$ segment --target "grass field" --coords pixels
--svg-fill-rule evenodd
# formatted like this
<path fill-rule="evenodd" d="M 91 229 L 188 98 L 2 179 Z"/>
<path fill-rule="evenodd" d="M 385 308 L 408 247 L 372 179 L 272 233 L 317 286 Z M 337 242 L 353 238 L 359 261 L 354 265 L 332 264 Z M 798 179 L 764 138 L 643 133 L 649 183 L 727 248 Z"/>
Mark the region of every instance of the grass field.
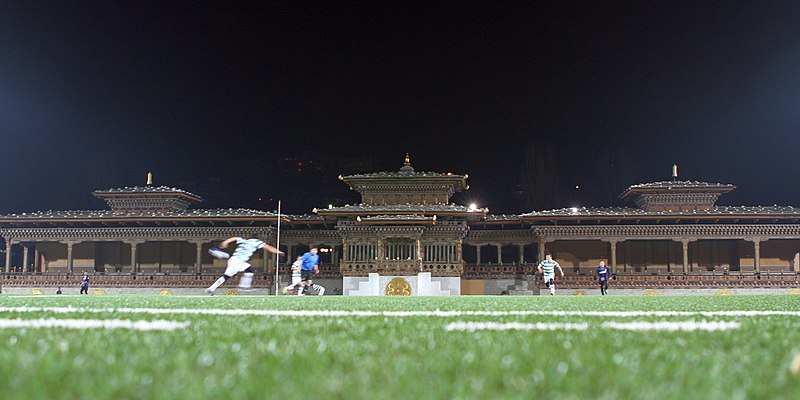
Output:
<path fill-rule="evenodd" d="M 364 399 L 578 398 L 585 399 L 800 399 L 800 296 L 628 297 L 563 296 L 402 298 L 398 297 L 112 296 L 4 296 L 0 296 L 0 384 L 3 399 L 255 399 L 262 398 L 313 399 L 343 398 Z M 142 326 L 162 321 L 161 325 Z"/>

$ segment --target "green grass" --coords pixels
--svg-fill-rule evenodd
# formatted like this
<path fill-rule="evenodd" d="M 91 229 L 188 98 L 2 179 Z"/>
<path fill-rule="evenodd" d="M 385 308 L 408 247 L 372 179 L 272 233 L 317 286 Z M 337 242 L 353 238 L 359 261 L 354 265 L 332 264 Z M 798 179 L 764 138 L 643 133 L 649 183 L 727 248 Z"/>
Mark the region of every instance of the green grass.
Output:
<path fill-rule="evenodd" d="M 0 386 L 6 399 L 209 399 L 303 398 L 392 399 L 516 398 L 589 399 L 795 399 L 800 393 L 800 375 L 790 373 L 790 362 L 800 354 L 800 316 L 710 317 L 463 316 L 453 317 L 289 317 L 105 313 L 0 312 L 0 319 L 22 318 L 168 320 L 191 322 L 187 329 L 167 332 L 146 332 L 123 330 L 43 328 L 0 329 Z M 574 297 L 449 297 L 445 298 L 353 297 L 266 297 L 232 296 L 198 297 L 158 296 L 5 296 L 0 296 L 0 307 L 187 308 L 289 310 L 373 310 L 377 311 L 444 310 L 666 310 L 689 311 L 748 310 L 800 310 L 800 296 Z M 739 321 L 741 328 L 725 332 L 626 332 L 599 328 L 602 321 L 680 321 L 687 320 Z M 455 321 L 537 322 L 589 322 L 588 331 L 509 331 L 447 332 L 444 326 Z"/>

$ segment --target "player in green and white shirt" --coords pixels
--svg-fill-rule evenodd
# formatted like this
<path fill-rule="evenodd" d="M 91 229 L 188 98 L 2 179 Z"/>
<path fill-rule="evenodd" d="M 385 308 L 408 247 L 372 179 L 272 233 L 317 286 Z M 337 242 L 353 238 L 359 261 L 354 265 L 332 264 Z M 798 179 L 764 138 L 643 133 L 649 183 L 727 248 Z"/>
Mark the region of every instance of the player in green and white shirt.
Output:
<path fill-rule="evenodd" d="M 298 256 L 296 260 L 291 267 L 291 284 L 287 286 L 282 289 L 282 293 L 286 294 L 294 291 L 298 284 L 302 281 L 301 276 L 302 256 Z"/>
<path fill-rule="evenodd" d="M 555 269 L 558 268 L 561 277 L 565 276 L 561 267 L 557 262 L 553 260 L 551 254 L 548 253 L 545 260 L 539 263 L 537 268 L 539 272 L 543 274 L 543 279 L 546 285 L 550 290 L 550 294 L 554 296 L 555 294 Z"/>

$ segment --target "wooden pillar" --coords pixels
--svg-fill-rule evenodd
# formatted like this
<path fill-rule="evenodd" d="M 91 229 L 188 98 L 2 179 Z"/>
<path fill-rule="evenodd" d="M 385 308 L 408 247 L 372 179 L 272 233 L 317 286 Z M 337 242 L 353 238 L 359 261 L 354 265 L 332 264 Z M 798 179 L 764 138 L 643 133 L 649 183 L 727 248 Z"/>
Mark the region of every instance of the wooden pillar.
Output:
<path fill-rule="evenodd" d="M 502 244 L 496 244 L 498 254 L 497 255 L 497 260 L 498 264 L 502 264 L 503 263 L 502 258 Z"/>
<path fill-rule="evenodd" d="M 538 255 L 539 261 L 541 261 L 545 259 L 545 251 L 546 253 L 545 245 L 545 241 L 540 239 L 538 243 Z"/>
<path fill-rule="evenodd" d="M 9 238 L 5 238 L 6 244 L 6 250 L 5 267 L 5 271 L 6 273 L 10 272 L 11 265 L 12 247 L 12 239 Z"/>
<path fill-rule="evenodd" d="M 480 266 L 481 262 L 481 249 L 482 245 L 481 244 L 477 244 L 476 247 L 476 265 Z"/>
<path fill-rule="evenodd" d="M 682 246 L 682 257 L 683 273 L 687 273 L 689 269 L 688 250 L 689 241 L 687 240 L 681 240 Z"/>
<path fill-rule="evenodd" d="M 130 244 L 131 248 L 131 273 L 135 274 L 139 271 L 138 266 L 137 248 L 139 243 L 141 242 L 135 241 L 127 241 L 126 243 Z"/>
<path fill-rule="evenodd" d="M 22 271 L 25 272 L 32 272 L 29 268 L 28 264 L 29 262 L 29 247 L 25 245 L 22 245 L 23 253 L 23 260 Z"/>
<path fill-rule="evenodd" d="M 610 266 L 609 266 L 612 273 L 616 272 L 617 260 L 617 241 L 613 240 L 609 241 L 610 247 L 610 253 L 611 257 L 610 262 Z"/>
<path fill-rule="evenodd" d="M 755 239 L 753 240 L 754 246 L 754 270 L 756 273 L 760 273 L 760 246 L 761 240 L 759 239 Z"/>
<path fill-rule="evenodd" d="M 73 263 L 73 246 L 76 242 L 69 241 L 67 243 L 66 241 L 67 249 L 67 266 L 68 272 L 69 274 L 73 274 L 74 270 Z"/>
<path fill-rule="evenodd" d="M 34 245 L 34 272 L 43 272 L 41 268 L 41 255 L 39 250 L 38 247 Z"/>
<path fill-rule="evenodd" d="M 519 253 L 518 261 L 520 264 L 524 263 L 524 251 L 525 245 L 523 244 L 517 244 Z"/>
<path fill-rule="evenodd" d="M 294 262 L 295 258 L 294 253 L 294 245 L 292 244 L 287 243 L 286 245 L 287 249 L 286 254 L 287 254 L 287 258 L 290 262 Z"/>
<path fill-rule="evenodd" d="M 195 241 L 191 243 L 194 243 L 196 247 L 196 259 L 194 271 L 197 275 L 202 273 L 202 248 L 203 242 L 201 241 Z"/>

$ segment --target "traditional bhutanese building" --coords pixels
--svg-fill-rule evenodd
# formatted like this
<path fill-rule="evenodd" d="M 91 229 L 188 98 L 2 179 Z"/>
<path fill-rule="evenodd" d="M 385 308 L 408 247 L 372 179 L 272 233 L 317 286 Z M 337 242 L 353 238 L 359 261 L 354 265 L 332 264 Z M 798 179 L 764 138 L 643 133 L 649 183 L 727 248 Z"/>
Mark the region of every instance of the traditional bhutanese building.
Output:
<path fill-rule="evenodd" d="M 561 286 L 582 287 L 593 279 L 593 272 L 601 259 L 610 265 L 619 284 L 679 287 L 694 284 L 747 285 L 753 282 L 775 286 L 800 286 L 797 273 L 800 262 L 800 209 L 788 206 L 717 206 L 718 198 L 736 187 L 729 184 L 676 180 L 632 185 L 619 196 L 629 207 L 587 207 L 537 211 L 516 215 L 487 214 L 489 210 L 451 203 L 453 194 L 468 189 L 467 175 L 416 171 L 407 155 L 400 170 L 343 176 L 339 179 L 361 195 L 361 202 L 313 210 L 311 214 L 281 216 L 280 247 L 287 255 L 279 260 L 260 252 L 251 261 L 263 286 L 274 290 L 276 266 L 285 266 L 311 247 L 321 248 L 321 273 L 318 280 L 333 289 L 325 293 L 362 294 L 461 294 L 539 293 L 530 276 L 544 252 L 552 253 L 567 275 Z M 95 196 L 106 201 L 108 209 L 84 211 L 48 211 L 0 216 L 0 234 L 6 241 L 4 287 L 70 284 L 75 275 L 87 271 L 97 275 L 97 285 L 122 286 L 205 286 L 224 270 L 224 263 L 208 256 L 207 249 L 230 236 L 254 236 L 274 244 L 278 237 L 278 214 L 250 209 L 193 209 L 202 199 L 197 195 L 175 188 L 146 186 L 94 191 Z M 23 262 L 14 269 L 12 254 L 21 254 Z M 280 268 L 279 275 L 288 274 L 288 269 Z"/>

